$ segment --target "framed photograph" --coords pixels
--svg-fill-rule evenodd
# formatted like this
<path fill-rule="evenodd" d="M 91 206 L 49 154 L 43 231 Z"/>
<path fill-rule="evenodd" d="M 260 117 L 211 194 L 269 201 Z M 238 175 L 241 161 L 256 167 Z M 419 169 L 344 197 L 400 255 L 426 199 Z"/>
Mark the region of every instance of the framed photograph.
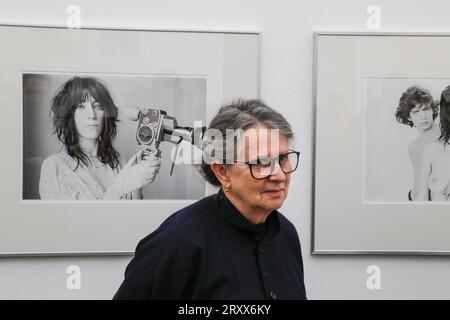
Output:
<path fill-rule="evenodd" d="M 3 44 L 0 54 L 0 105 L 5 115 L 0 130 L 3 149 L 1 193 L 0 255 L 55 255 L 132 254 L 138 241 L 156 228 L 171 214 L 216 190 L 208 186 L 198 171 L 199 158 L 198 129 L 204 127 L 222 104 L 238 97 L 259 97 L 259 56 L 260 34 L 252 32 L 215 32 L 94 29 L 71 29 L 55 27 L 0 26 L 0 39 Z M 161 165 L 152 182 L 136 189 L 135 187 L 151 180 L 137 169 L 150 150 L 160 153 Z"/>
<path fill-rule="evenodd" d="M 141 146 L 136 138 L 140 126 L 134 115 L 128 116 L 128 112 L 139 111 L 141 107 L 161 109 L 169 115 L 175 117 L 180 126 L 186 125 L 193 128 L 196 121 L 203 126 L 206 122 L 207 77 L 203 76 L 165 75 L 142 75 L 87 73 L 31 73 L 27 72 L 22 74 L 23 102 L 23 162 L 22 191 L 24 200 L 101 200 L 105 189 L 89 174 L 82 174 L 83 165 L 72 174 L 72 170 L 58 172 L 57 177 L 50 176 L 54 173 L 42 165 L 46 159 L 56 163 L 59 169 L 59 164 L 77 163 L 69 158 L 63 147 L 66 143 L 61 141 L 55 133 L 55 117 L 52 108 L 58 108 L 63 111 L 64 106 L 56 103 L 57 99 L 68 96 L 65 92 L 71 87 L 89 87 L 93 93 L 99 91 L 97 100 L 101 99 L 100 90 L 104 88 L 103 94 L 109 94 L 118 111 L 117 132 L 114 141 L 114 149 L 118 152 L 121 166 L 136 153 L 140 150 Z M 184 159 L 175 159 L 171 153 L 175 151 L 174 144 L 162 142 L 159 147 L 162 159 L 160 173 L 155 181 L 142 189 L 143 199 L 172 200 L 184 200 L 199 199 L 205 195 L 205 183 L 190 159 L 175 167 L 171 176 L 172 159 L 177 163 L 181 163 Z M 183 141 L 178 147 L 177 154 L 194 155 L 195 147 Z M 74 184 L 66 184 L 61 181 L 63 175 L 72 180 Z M 63 188 L 69 185 L 74 188 L 74 192 Z M 74 182 L 81 177 L 86 183 Z M 61 126 L 61 130 L 67 130 L 66 126 Z"/>
<path fill-rule="evenodd" d="M 450 254 L 450 164 L 450 58 L 450 34 L 352 33 L 315 32 L 315 114 L 312 254 Z"/>

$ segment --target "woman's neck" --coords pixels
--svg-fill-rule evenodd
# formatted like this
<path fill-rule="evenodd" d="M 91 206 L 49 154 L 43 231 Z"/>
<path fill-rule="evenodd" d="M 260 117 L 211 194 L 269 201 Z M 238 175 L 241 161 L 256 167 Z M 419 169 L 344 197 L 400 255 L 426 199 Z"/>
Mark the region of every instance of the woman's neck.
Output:
<path fill-rule="evenodd" d="M 97 139 L 86 139 L 82 137 L 79 137 L 79 145 L 82 151 L 86 154 L 92 156 L 97 156 L 98 144 L 98 143 Z"/>
<path fill-rule="evenodd" d="M 256 210 L 246 205 L 245 206 L 245 202 L 240 201 L 237 199 L 230 193 L 223 191 L 225 195 L 228 199 L 241 214 L 249 221 L 253 224 L 256 225 L 260 224 L 265 222 L 266 218 L 268 217 L 271 212 L 271 211 Z"/>

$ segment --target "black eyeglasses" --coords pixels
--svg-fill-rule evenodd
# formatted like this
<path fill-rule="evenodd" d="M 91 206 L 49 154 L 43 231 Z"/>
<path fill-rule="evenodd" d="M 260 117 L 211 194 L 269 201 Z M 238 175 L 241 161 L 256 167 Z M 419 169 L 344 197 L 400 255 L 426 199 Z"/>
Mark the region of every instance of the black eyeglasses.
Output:
<path fill-rule="evenodd" d="M 282 171 L 286 174 L 290 173 L 296 170 L 298 166 L 300 152 L 292 150 L 288 152 L 280 155 L 276 157 L 264 157 L 254 160 L 246 162 L 241 162 L 249 166 L 252 177 L 256 179 L 264 179 L 274 174 L 275 173 L 276 163 L 278 163 Z"/>

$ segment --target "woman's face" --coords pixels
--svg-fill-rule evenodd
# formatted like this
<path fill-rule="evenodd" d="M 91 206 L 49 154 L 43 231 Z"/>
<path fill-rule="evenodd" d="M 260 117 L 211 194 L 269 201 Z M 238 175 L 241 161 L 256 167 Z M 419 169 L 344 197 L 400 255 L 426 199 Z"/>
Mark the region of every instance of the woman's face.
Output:
<path fill-rule="evenodd" d="M 410 114 L 411 121 L 412 121 L 414 125 L 420 132 L 424 132 L 428 130 L 432 127 L 434 121 L 433 116 L 433 111 L 430 105 L 425 105 L 417 104 L 415 108 L 411 109 Z"/>
<path fill-rule="evenodd" d="M 98 102 L 90 95 L 88 95 L 85 101 L 78 105 L 76 108 L 74 116 L 76 127 L 79 137 L 90 140 L 97 139 L 100 135 L 103 129 L 103 125 L 105 113 L 103 106 Z"/>
<path fill-rule="evenodd" d="M 281 207 L 288 194 L 288 190 L 290 181 L 290 174 L 285 174 L 280 168 L 278 163 L 276 164 L 275 173 L 270 176 L 263 179 L 255 179 L 252 175 L 249 166 L 246 164 L 237 163 L 232 165 L 229 170 L 230 187 L 228 194 L 239 207 L 255 213 L 268 213 Z M 277 141 L 271 141 L 270 136 L 271 130 L 262 126 L 258 126 L 245 130 L 256 130 L 257 134 L 256 141 L 250 141 L 246 140 L 245 147 L 240 149 L 241 154 L 244 161 L 253 161 L 257 158 L 272 157 L 276 157 L 280 154 L 288 153 L 288 139 L 283 135 L 278 133 L 275 137 Z"/>

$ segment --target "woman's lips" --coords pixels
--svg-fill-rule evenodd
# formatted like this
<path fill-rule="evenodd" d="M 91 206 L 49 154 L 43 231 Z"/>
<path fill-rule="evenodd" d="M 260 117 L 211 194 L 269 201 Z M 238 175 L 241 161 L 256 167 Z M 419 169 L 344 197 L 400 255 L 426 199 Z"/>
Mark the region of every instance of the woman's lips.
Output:
<path fill-rule="evenodd" d="M 270 190 L 263 192 L 266 193 L 271 196 L 282 196 L 284 192 L 284 189 L 273 189 L 275 190 Z"/>

